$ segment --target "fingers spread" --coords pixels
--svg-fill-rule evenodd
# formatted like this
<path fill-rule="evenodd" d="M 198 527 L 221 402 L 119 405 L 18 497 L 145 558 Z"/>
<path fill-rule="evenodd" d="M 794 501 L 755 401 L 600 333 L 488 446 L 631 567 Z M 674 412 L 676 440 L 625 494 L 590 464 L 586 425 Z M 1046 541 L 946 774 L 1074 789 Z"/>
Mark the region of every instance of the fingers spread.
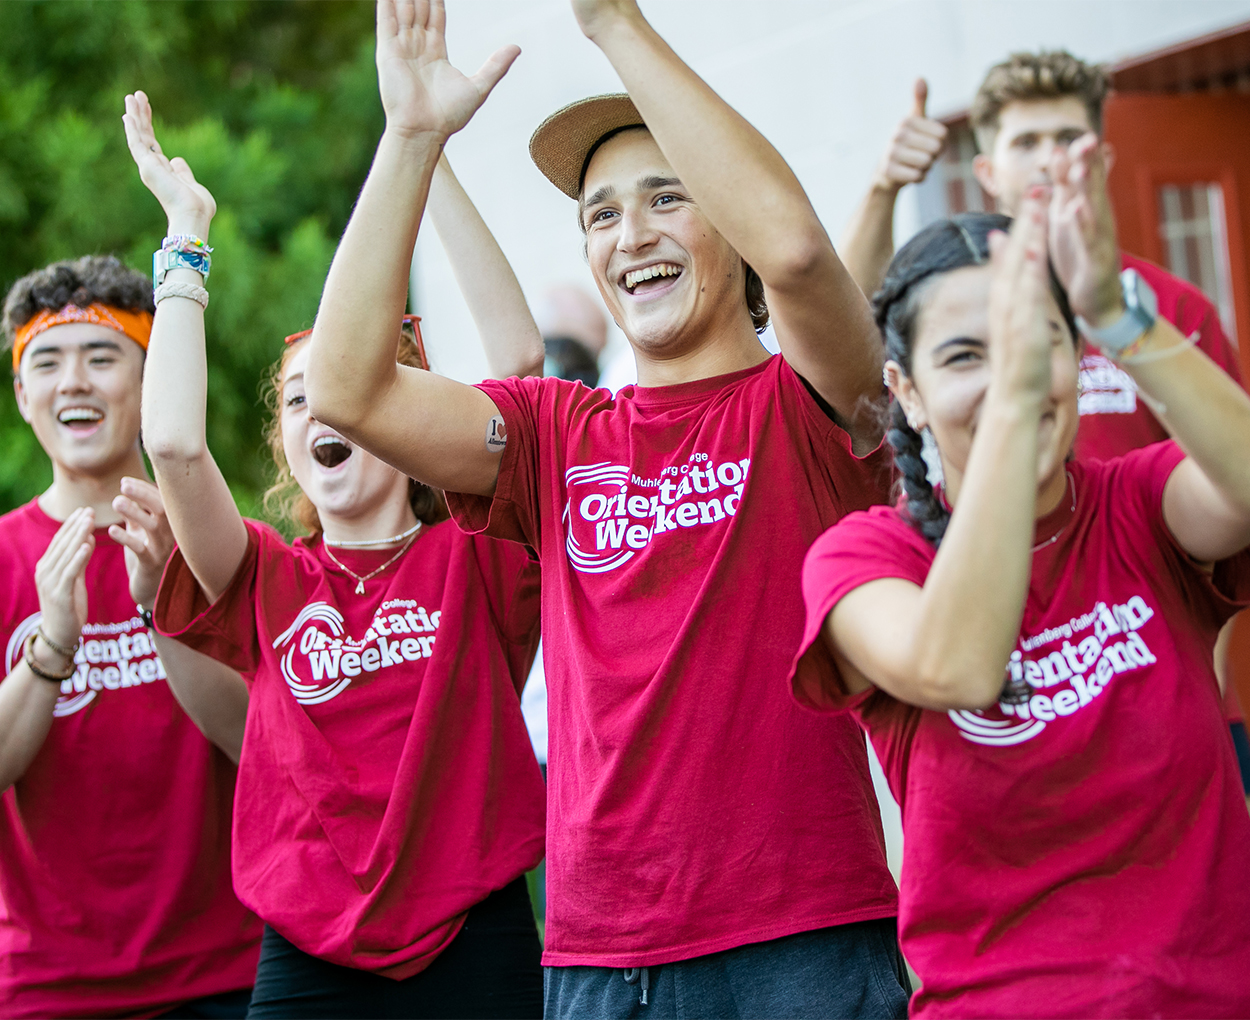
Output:
<path fill-rule="evenodd" d="M 501 48 L 489 57 L 471 79 L 477 87 L 484 100 L 508 70 L 521 52 L 519 46 L 509 45 Z"/>

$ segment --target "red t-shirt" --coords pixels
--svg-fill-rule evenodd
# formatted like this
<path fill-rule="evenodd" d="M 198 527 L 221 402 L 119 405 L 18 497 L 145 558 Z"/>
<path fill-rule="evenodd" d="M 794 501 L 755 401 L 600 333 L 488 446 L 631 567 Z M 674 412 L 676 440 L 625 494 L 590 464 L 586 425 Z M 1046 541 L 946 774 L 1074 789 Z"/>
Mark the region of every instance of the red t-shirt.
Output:
<path fill-rule="evenodd" d="M 156 626 L 243 673 L 252 682 L 234 816 L 234 882 L 241 900 L 294 945 L 321 959 L 402 980 L 426 968 L 458 933 L 469 908 L 537 864 L 543 856 L 544 784 L 521 715 L 518 699 L 538 641 L 538 570 L 522 549 L 504 543 L 465 537 L 449 522 L 425 528 L 405 555 L 355 594 L 356 582 L 330 561 L 319 539 L 288 544 L 271 527 L 248 521 L 249 550 L 228 590 L 211 606 L 178 551 L 166 569 L 156 605 Z M 362 577 L 385 563 L 395 550 L 336 551 L 334 555 Z"/>
<path fill-rule="evenodd" d="M 228 832 L 236 768 L 204 737 L 174 700 L 149 632 L 136 615 L 121 547 L 101 527 L 86 573 L 88 615 L 74 677 L 63 683 L 48 736 L 26 772 L 0 799 L 0 1009 L 5 1017 L 155 1015 L 193 998 L 252 986 L 262 928 L 231 891 Z M 0 518 L 0 640 L 6 649 L 4 676 L 22 660 L 24 643 L 41 620 L 34 568 L 61 525 L 32 502 Z"/>
<path fill-rule="evenodd" d="M 1141 398 L 1131 376 L 1103 354 L 1097 346 L 1087 340 L 1080 368 L 1081 394 L 1079 401 L 1080 423 L 1075 448 L 1077 459 L 1109 459 L 1168 438 L 1168 433 Z M 1240 384 L 1241 376 L 1237 353 L 1223 332 L 1217 311 L 1200 289 L 1150 262 L 1132 255 L 1122 254 L 1122 266 L 1135 269 L 1154 290 L 1158 299 L 1158 313 L 1186 336 L 1197 334 L 1197 347 Z"/>
<path fill-rule="evenodd" d="M 718 377 L 661 388 L 625 387 L 618 395 L 547 377 L 481 383 L 501 411 L 508 433 L 494 499 L 448 494 L 449 504 L 462 527 L 524 542 L 540 556 L 549 723 L 548 902 L 544 962 L 549 965 L 654 966 L 844 922 L 894 915 L 896 902 L 862 738 L 850 719 L 826 719 L 802 711 L 789 698 L 785 676 L 803 624 L 799 572 L 803 554 L 817 535 L 844 514 L 884 499 L 890 480 L 888 459 L 852 456 L 849 437 L 824 414 L 785 360 L 775 356 L 760 366 Z"/>
<path fill-rule="evenodd" d="M 803 573 L 809 617 L 793 683 L 801 701 L 826 709 L 849 709 L 870 735 L 902 811 L 904 834 L 900 920 L 902 948 L 924 984 L 911 1003 L 914 1016 L 1250 1017 L 1250 824 L 1213 670 L 1212 649 L 1221 624 L 1250 599 L 1250 553 L 1244 552 L 1205 573 L 1179 548 L 1162 519 L 1163 485 L 1184 454 L 1170 441 L 1106 462 L 1075 462 L 1068 467 L 1077 499 L 1038 522 L 1037 539 L 1059 538 L 1036 553 L 1013 669 L 1037 689 L 1028 705 L 942 713 L 905 705 L 876 688 L 849 700 L 829 678 L 831 655 L 819 635 L 824 617 L 843 596 L 871 580 L 896 576 L 923 585 L 935 552 L 893 507 L 849 517 L 814 544 Z"/>

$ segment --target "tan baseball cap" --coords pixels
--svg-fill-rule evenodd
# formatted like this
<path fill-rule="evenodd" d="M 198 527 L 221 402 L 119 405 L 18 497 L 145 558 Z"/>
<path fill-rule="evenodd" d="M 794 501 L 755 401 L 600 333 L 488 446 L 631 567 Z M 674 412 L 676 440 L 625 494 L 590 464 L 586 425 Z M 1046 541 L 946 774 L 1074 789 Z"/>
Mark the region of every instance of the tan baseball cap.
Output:
<path fill-rule="evenodd" d="M 620 93 L 596 96 L 577 101 L 562 108 L 544 120 L 530 138 L 529 149 L 532 159 L 543 174 L 564 193 L 574 199 L 578 198 L 587 161 L 592 152 L 605 137 L 624 128 L 646 126 L 628 94 Z"/>

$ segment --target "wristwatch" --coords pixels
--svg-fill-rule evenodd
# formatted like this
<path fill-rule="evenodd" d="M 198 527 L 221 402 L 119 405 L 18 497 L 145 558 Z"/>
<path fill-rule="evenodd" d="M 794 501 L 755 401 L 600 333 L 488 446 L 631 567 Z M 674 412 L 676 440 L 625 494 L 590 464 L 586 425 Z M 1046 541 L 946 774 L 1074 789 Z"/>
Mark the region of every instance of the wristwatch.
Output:
<path fill-rule="evenodd" d="M 1135 269 L 1127 268 L 1119 276 L 1125 310 L 1119 319 L 1107 327 L 1097 328 L 1078 315 L 1077 323 L 1081 331 L 1111 357 L 1119 355 L 1140 339 L 1154 326 L 1158 313 L 1158 303 L 1156 293 Z"/>
<path fill-rule="evenodd" d="M 179 268 L 191 269 L 207 280 L 211 267 L 211 257 L 205 253 L 180 250 L 170 250 L 160 249 L 153 254 L 153 274 L 154 286 L 160 286 L 169 270 Z"/>

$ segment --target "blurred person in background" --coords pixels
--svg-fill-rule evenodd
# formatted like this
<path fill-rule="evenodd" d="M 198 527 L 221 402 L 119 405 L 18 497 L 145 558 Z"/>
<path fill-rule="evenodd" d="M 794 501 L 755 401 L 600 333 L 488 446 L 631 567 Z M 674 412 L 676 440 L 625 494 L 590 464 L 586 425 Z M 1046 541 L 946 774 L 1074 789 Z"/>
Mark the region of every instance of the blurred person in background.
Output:
<path fill-rule="evenodd" d="M 17 280 L 6 298 L 3 321 L 19 408 L 53 465 L 53 483 L 40 497 L 0 518 L 0 640 L 6 652 L 0 699 L 0 1010 L 8 1017 L 124 1016 L 243 1017 L 259 954 L 260 924 L 237 900 L 231 886 L 229 831 L 247 690 L 236 672 L 150 629 L 158 581 L 174 542 L 155 486 L 149 481 L 140 444 L 140 395 L 153 309 L 151 280 L 110 256 L 91 256 L 48 266 Z M 173 677 L 217 686 L 218 704 L 179 702 Z"/>
<path fill-rule="evenodd" d="M 579 381 L 593 389 L 598 383 L 600 369 L 599 360 L 607 344 L 607 321 L 601 304 L 581 287 L 570 282 L 551 287 L 543 294 L 534 311 L 535 320 L 542 335 L 545 349 L 544 375 L 569 380 Z"/>
<path fill-rule="evenodd" d="M 462 534 L 448 519 L 442 495 L 384 464 L 311 416 L 303 388 L 311 330 L 292 335 L 271 379 L 274 417 L 267 438 L 280 474 L 272 495 L 308 534 L 289 545 L 272 527 L 242 519 L 205 439 L 205 272 L 180 261 L 158 289 L 142 417 L 155 472 L 162 483 L 178 548 L 162 580 L 156 611 L 158 628 L 239 669 L 251 684 L 234 828 L 234 886 L 266 923 L 249 1017 L 534 1017 L 542 1008 L 540 949 L 523 875 L 543 857 L 544 788 L 526 737 L 518 699 L 538 638 L 538 568 L 520 546 Z M 536 371 L 542 362 L 539 336 L 510 268 L 444 159 L 435 178 L 431 215 L 487 345 L 491 367 L 501 373 Z M 182 159 L 167 160 L 156 140 L 146 95 L 126 97 L 125 134 L 142 179 L 164 207 L 179 254 L 203 251 L 217 204 Z M 403 363 L 428 371 L 415 317 L 395 317 Z M 216 698 L 219 690 L 200 681 L 199 697 Z"/>
<path fill-rule="evenodd" d="M 1104 101 L 1110 85 L 1103 69 L 1061 51 L 1019 52 L 989 70 L 973 101 L 970 116 L 979 151 L 972 165 L 978 181 L 1000 212 L 1013 217 L 1030 187 L 1050 184 L 1050 165 L 1055 153 L 1086 133 L 1102 134 Z M 925 115 L 926 84 L 917 81 L 913 112 L 900 123 L 870 188 L 843 234 L 840 251 L 847 266 L 868 296 L 878 289 L 893 251 L 893 217 L 896 195 L 904 185 L 922 180 L 938 158 L 947 128 Z M 1097 337 L 1087 335 L 1081 362 L 1080 426 L 1074 450 L 1078 457 L 1109 459 L 1168 438 L 1168 430 L 1139 395 L 1133 377 L 1100 350 Z M 1158 313 L 1187 336 L 1195 336 L 1197 347 L 1240 384 L 1241 374 L 1236 352 L 1223 330 L 1217 310 L 1199 288 L 1144 259 L 1121 251 L 1121 269 L 1131 269 L 1150 285 L 1158 300 Z M 1244 790 L 1250 795 L 1250 753 L 1241 706 L 1226 676 L 1226 649 L 1233 624 L 1228 622 L 1215 649 L 1215 664 L 1223 691 L 1226 717 L 1238 755 Z M 1115 162 L 1111 147 L 1100 141 L 1108 171 Z"/>
<path fill-rule="evenodd" d="M 895 900 L 863 738 L 849 719 L 827 720 L 792 703 L 784 678 L 803 623 L 798 565 L 817 534 L 842 515 L 885 499 L 891 481 L 880 451 L 881 346 L 866 300 L 841 264 L 801 185 L 773 147 L 686 66 L 630 3 L 575 3 L 580 28 L 610 59 L 630 93 L 584 99 L 552 115 L 535 132 L 529 148 L 539 168 L 577 207 L 594 282 L 635 352 L 639 383 L 615 395 L 552 377 L 461 385 L 396 365 L 393 319 L 402 309 L 425 197 L 443 142 L 467 123 L 518 51 L 501 49 L 471 78 L 446 61 L 443 3 L 384 0 L 379 5 L 378 69 L 388 127 L 327 279 L 306 372 L 312 412 L 402 471 L 448 490 L 449 508 L 462 528 L 522 542 L 540 560 L 550 719 L 546 1013 L 555 1017 L 902 1016 L 906 981 L 895 938 Z M 758 336 L 771 314 L 783 354 L 770 357 Z"/>

